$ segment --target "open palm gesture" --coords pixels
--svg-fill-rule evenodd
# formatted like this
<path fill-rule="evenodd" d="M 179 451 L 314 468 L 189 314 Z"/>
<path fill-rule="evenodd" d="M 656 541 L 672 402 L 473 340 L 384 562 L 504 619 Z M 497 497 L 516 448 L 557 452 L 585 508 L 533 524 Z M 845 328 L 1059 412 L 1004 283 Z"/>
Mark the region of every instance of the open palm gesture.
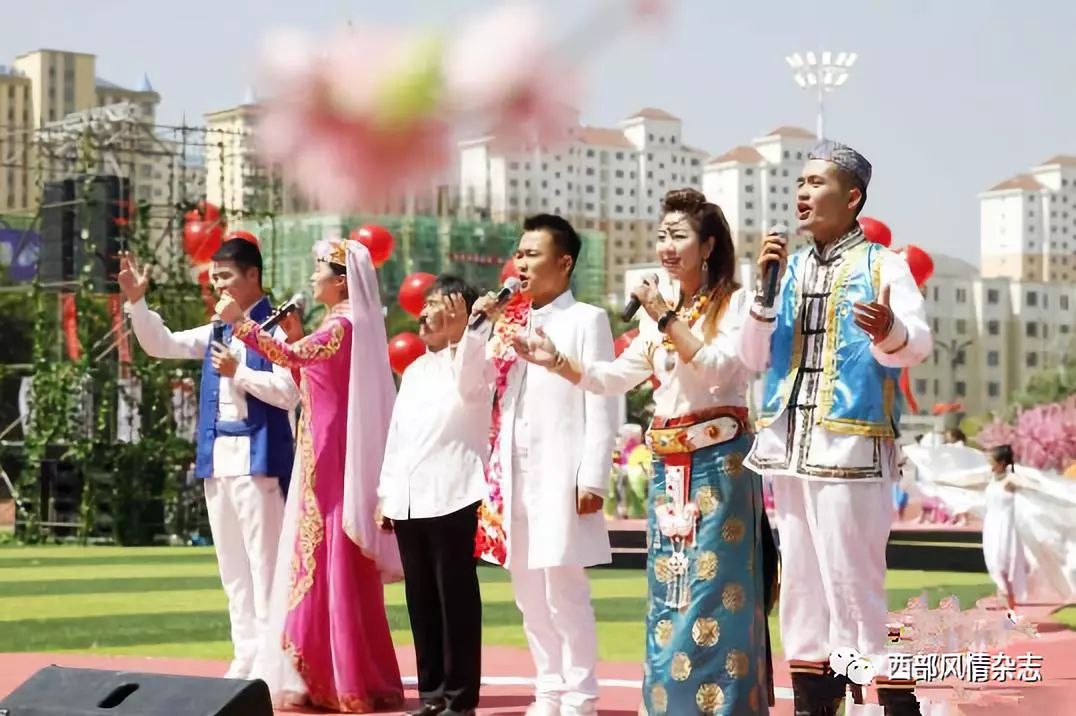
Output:
<path fill-rule="evenodd" d="M 516 335 L 513 339 L 513 346 L 518 356 L 529 362 L 548 369 L 554 365 L 559 354 L 555 345 L 539 326 L 533 335 L 529 336 Z"/>

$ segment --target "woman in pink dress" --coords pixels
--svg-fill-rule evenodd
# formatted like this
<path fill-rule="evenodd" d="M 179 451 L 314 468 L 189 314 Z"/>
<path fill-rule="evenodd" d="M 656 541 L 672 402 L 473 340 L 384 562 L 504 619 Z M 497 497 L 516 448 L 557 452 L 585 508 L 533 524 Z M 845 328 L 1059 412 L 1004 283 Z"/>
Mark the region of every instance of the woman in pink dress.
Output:
<path fill-rule="evenodd" d="M 270 608 L 269 640 L 253 675 L 266 681 L 277 705 L 309 705 L 358 714 L 402 705 L 402 684 L 384 607 L 383 582 L 401 579 L 402 569 L 394 536 L 373 524 L 377 487 L 395 391 L 387 358 L 387 343 L 376 277 L 367 249 L 355 241 L 319 242 L 312 284 L 314 299 L 327 305 L 327 315 L 316 332 L 290 345 L 280 342 L 247 317 L 225 296 L 216 308 L 221 319 L 236 324 L 234 334 L 278 365 L 300 368 L 301 415 L 298 427 L 296 459 L 288 497 Z"/>

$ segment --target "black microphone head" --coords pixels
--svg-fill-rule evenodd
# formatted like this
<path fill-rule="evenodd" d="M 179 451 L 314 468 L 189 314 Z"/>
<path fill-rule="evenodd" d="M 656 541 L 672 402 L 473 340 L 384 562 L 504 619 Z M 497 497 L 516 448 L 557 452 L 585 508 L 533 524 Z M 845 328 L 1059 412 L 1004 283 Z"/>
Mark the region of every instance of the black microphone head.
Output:
<path fill-rule="evenodd" d="M 513 276 L 506 279 L 502 287 L 502 291 L 507 291 L 509 297 L 518 294 L 521 289 L 521 282 L 519 278 Z"/>

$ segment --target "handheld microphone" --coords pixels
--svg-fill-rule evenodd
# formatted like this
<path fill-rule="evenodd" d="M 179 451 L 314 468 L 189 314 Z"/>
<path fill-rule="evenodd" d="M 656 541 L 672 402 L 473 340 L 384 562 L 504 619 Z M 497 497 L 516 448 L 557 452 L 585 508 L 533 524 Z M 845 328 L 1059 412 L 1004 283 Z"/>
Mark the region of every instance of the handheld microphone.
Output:
<path fill-rule="evenodd" d="M 772 308 L 775 302 L 776 296 L 778 289 L 778 276 L 780 268 L 779 262 L 775 261 L 771 261 L 767 263 L 764 271 L 763 304 L 764 308 Z M 786 225 L 782 224 L 776 224 L 769 231 L 768 236 L 773 236 L 781 238 L 783 244 L 787 245 L 788 235 L 788 229 Z"/>
<path fill-rule="evenodd" d="M 273 312 L 264 322 L 260 324 L 260 328 L 265 331 L 270 332 L 287 316 L 297 311 L 301 313 L 305 307 L 306 299 L 302 293 L 297 293 L 287 301 L 279 305 Z"/>
<path fill-rule="evenodd" d="M 626 305 L 621 315 L 622 321 L 627 322 L 631 321 L 641 306 L 641 302 L 637 297 L 633 295 Z M 650 280 L 656 285 L 660 282 L 657 273 L 651 273 L 645 280 Z"/>
<path fill-rule="evenodd" d="M 226 324 L 215 314 L 212 318 L 212 341 L 216 343 L 223 343 L 224 332 Z"/>
<path fill-rule="evenodd" d="M 521 285 L 520 279 L 514 277 L 508 277 L 496 296 L 496 306 L 502 306 L 506 303 L 519 292 Z M 480 327 L 485 321 L 487 317 L 485 314 L 478 314 L 471 322 L 469 327 L 473 329 Z"/>

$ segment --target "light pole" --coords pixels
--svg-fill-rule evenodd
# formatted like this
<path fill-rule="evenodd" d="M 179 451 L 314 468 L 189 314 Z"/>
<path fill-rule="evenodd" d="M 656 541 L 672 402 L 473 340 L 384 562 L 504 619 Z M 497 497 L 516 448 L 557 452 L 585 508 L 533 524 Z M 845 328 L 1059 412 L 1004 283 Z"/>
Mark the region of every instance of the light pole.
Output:
<path fill-rule="evenodd" d="M 847 81 L 850 69 L 858 57 L 857 53 L 841 52 L 836 54 L 829 51 L 822 51 L 817 55 L 811 50 L 802 55 L 798 52 L 785 58 L 794 73 L 793 80 L 803 89 L 816 91 L 818 104 L 817 125 L 817 140 L 824 140 L 824 95 L 832 92 Z"/>

